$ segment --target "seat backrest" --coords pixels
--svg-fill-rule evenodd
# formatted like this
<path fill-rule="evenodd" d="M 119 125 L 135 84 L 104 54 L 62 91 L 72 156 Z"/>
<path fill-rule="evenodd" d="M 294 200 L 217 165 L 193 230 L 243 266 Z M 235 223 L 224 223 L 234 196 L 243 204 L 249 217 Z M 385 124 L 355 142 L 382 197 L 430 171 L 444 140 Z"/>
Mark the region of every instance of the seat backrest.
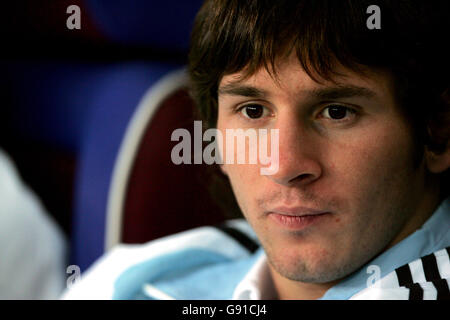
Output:
<path fill-rule="evenodd" d="M 91 129 L 86 137 L 86 148 L 83 152 L 79 172 L 78 190 L 74 224 L 73 262 L 83 270 L 108 249 L 119 243 L 141 243 L 170 234 L 198 226 L 218 223 L 226 219 L 226 215 L 212 199 L 208 192 L 207 165 L 175 165 L 171 159 L 171 149 L 179 142 L 170 140 L 174 129 L 185 128 L 193 134 L 194 121 L 193 104 L 186 90 L 186 76 L 184 70 L 172 70 L 167 73 L 161 74 L 158 80 L 151 83 L 138 104 L 119 103 L 114 98 L 114 90 L 109 90 L 111 97 L 102 97 L 108 102 L 116 101 L 114 104 L 104 103 L 97 107 L 91 120 Z M 114 117 L 105 116 L 112 112 L 116 113 Z"/>

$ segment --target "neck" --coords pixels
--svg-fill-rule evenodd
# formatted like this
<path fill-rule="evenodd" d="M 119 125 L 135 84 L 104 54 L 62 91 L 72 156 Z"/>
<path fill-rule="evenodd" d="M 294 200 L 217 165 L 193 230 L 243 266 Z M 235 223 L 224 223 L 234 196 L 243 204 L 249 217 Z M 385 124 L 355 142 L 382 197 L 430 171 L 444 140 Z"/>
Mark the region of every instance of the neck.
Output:
<path fill-rule="evenodd" d="M 421 191 L 422 197 L 417 197 L 419 200 L 415 204 L 415 209 L 414 213 L 410 216 L 400 232 L 397 234 L 383 251 L 385 251 L 392 247 L 413 233 L 423 225 L 431 216 L 440 204 L 441 200 L 439 196 L 440 194 L 439 182 L 431 179 L 429 179 L 433 181 L 428 181 L 427 186 L 424 190 Z"/>

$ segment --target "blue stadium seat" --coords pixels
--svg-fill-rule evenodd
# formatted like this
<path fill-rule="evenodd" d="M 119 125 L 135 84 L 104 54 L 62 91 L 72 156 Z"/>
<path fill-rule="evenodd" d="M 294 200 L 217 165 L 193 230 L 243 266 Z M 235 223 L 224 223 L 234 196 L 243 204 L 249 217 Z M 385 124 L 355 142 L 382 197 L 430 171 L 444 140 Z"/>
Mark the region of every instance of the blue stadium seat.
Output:
<path fill-rule="evenodd" d="M 170 71 L 174 70 L 174 66 L 165 66 L 160 64 L 140 63 L 131 65 L 126 64 L 105 70 L 101 81 L 96 81 L 92 88 L 96 93 L 90 101 L 85 101 L 89 106 L 91 112 L 82 138 L 77 171 L 74 214 L 72 228 L 72 263 L 79 265 L 82 271 L 105 251 L 106 221 L 108 198 L 113 171 L 118 157 L 119 150 L 127 129 L 139 103 L 149 89 Z"/>

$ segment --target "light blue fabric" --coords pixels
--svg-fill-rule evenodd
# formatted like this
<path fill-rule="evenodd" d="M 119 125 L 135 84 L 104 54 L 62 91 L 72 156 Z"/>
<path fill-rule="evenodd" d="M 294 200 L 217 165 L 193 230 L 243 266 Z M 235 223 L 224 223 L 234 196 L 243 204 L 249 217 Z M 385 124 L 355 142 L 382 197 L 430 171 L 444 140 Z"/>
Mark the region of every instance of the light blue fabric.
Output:
<path fill-rule="evenodd" d="M 114 299 L 152 299 L 142 291 L 143 286 L 147 283 L 175 299 L 194 299 L 212 300 L 219 299 L 224 300 L 231 299 L 235 289 L 249 271 L 263 251 L 262 248 L 246 257 L 234 260 L 217 252 L 212 248 L 208 250 L 193 247 L 170 253 L 151 259 L 128 269 L 116 280 L 115 287 Z M 399 267 L 414 260 L 450 245 L 450 199 L 446 199 L 421 228 L 364 266 L 358 271 L 327 291 L 321 299 L 334 300 L 346 300 L 358 292 L 366 288 L 367 279 L 371 274 L 367 274 L 367 266 L 372 265 L 378 265 L 382 278 Z M 218 230 L 218 237 L 223 236 Z"/>
<path fill-rule="evenodd" d="M 235 261 L 221 254 L 208 250 L 191 248 L 160 256 L 127 269 L 116 281 L 113 299 L 151 299 L 142 292 L 143 284 L 148 283 L 162 291 L 166 294 L 176 299 L 207 299 L 211 300 L 220 299 L 230 299 L 234 289 L 255 262 L 257 255 L 250 255 L 246 258 Z"/>
<path fill-rule="evenodd" d="M 164 292 L 177 299 L 210 300 L 226 300 L 231 298 L 236 287 L 256 261 L 258 255 L 254 254 L 244 259 L 233 261 L 229 261 L 219 264 L 205 267 L 195 272 L 191 272 L 182 278 L 167 279 L 162 281 L 158 281 L 154 285 Z"/>

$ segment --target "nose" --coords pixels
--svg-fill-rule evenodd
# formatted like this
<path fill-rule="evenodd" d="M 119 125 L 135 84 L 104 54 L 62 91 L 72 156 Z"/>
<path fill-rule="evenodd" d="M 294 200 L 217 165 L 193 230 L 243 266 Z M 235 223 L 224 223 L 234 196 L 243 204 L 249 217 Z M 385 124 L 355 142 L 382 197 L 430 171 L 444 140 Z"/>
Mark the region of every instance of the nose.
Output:
<path fill-rule="evenodd" d="M 320 162 L 320 158 L 319 137 L 311 130 L 307 130 L 299 120 L 293 119 L 278 124 L 279 134 L 279 148 L 278 169 L 276 173 L 266 177 L 276 183 L 285 186 L 305 186 L 317 180 L 322 174 L 322 166 Z"/>

